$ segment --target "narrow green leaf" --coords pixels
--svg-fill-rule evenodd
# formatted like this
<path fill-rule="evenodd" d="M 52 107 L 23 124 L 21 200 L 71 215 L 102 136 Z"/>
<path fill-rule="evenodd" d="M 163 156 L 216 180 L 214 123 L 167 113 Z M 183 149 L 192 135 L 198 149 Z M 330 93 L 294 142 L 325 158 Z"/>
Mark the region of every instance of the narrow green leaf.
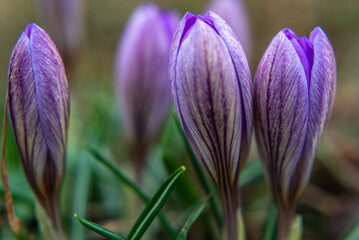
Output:
<path fill-rule="evenodd" d="M 302 223 L 302 217 L 300 215 L 296 215 L 293 219 L 290 232 L 289 235 L 288 240 L 300 240 L 302 237 L 303 226 Z"/>
<path fill-rule="evenodd" d="M 136 240 L 140 239 L 166 202 L 170 195 L 181 174 L 185 171 L 185 167 L 182 166 L 176 170 L 165 182 L 159 189 L 145 208 L 137 220 L 130 232 L 128 236 L 128 240 Z"/>
<path fill-rule="evenodd" d="M 190 176 L 186 175 L 181 178 L 176 187 L 176 191 L 172 195 L 175 196 L 176 201 L 180 200 L 183 205 L 189 206 L 198 201 L 200 197 L 199 194 L 198 190 L 194 184 L 193 185 L 193 180 Z M 179 159 L 176 158 L 168 152 L 164 151 L 162 151 L 162 158 L 163 162 L 168 174 L 174 172 L 177 168 L 181 166 Z"/>
<path fill-rule="evenodd" d="M 72 202 L 73 203 L 72 207 L 74 211 L 72 212 L 76 212 L 82 216 L 86 217 L 86 213 L 88 201 L 89 192 L 90 188 L 91 170 L 91 164 L 89 164 L 89 157 L 88 152 L 82 151 L 79 157 L 79 161 L 77 163 L 76 169 L 74 173 L 76 177 L 73 181 L 72 186 L 74 190 L 74 194 Z M 85 239 L 85 228 L 78 224 L 73 224 L 76 220 L 75 218 L 71 218 L 71 226 L 70 239 Z"/>
<path fill-rule="evenodd" d="M 87 220 L 81 218 L 76 214 L 73 216 L 83 225 L 89 229 L 109 239 L 116 240 L 127 240 L 126 238 L 119 235 L 97 224 Z"/>
<path fill-rule="evenodd" d="M 127 177 L 113 164 L 107 160 L 96 150 L 90 146 L 87 147 L 87 148 L 89 152 L 95 159 L 101 163 L 107 168 L 124 184 L 136 194 L 143 202 L 147 204 L 150 200 L 150 197 L 149 197 L 132 181 Z M 176 232 L 165 217 L 164 215 L 160 214 L 159 215 L 159 219 L 161 224 L 165 231 L 171 239 L 176 239 Z"/>
<path fill-rule="evenodd" d="M 146 203 L 150 200 L 148 196 L 144 193 L 142 191 L 136 184 L 127 177 L 113 164 L 107 160 L 96 150 L 90 146 L 88 146 L 87 149 L 92 156 L 97 160 L 100 162 L 107 168 L 124 184 L 131 189 L 132 189 L 135 194 Z"/>
<path fill-rule="evenodd" d="M 191 160 L 193 166 L 202 186 L 204 189 L 207 195 L 213 195 L 210 199 L 210 203 L 214 212 L 214 213 L 218 226 L 222 226 L 222 212 L 219 197 L 214 185 L 205 173 L 199 162 L 197 160 L 188 142 L 179 120 L 176 112 L 174 110 L 173 115 L 173 116 L 175 120 L 177 128 L 180 133 L 185 144 L 186 148 Z"/>
<path fill-rule="evenodd" d="M 255 160 L 247 162 L 247 163 L 242 171 L 240 175 L 239 184 L 240 187 L 242 187 L 247 184 L 257 179 L 262 176 L 263 176 L 263 171 L 260 160 L 259 159 L 255 159 Z"/>
<path fill-rule="evenodd" d="M 264 240 L 275 240 L 276 233 L 277 217 L 278 214 L 276 208 L 275 203 L 272 201 L 269 206 L 267 216 L 265 223 L 263 234 L 261 239 Z"/>
<path fill-rule="evenodd" d="M 195 209 L 191 214 L 183 226 L 177 238 L 177 240 L 186 240 L 187 238 L 187 234 L 190 228 L 193 224 L 198 218 L 200 216 L 207 205 L 209 196 L 205 198 L 199 202 L 195 208 Z"/>
<path fill-rule="evenodd" d="M 342 240 L 355 240 L 359 239 L 359 219 L 357 219 L 354 223 L 349 229 L 348 231 L 343 234 L 340 238 Z"/>

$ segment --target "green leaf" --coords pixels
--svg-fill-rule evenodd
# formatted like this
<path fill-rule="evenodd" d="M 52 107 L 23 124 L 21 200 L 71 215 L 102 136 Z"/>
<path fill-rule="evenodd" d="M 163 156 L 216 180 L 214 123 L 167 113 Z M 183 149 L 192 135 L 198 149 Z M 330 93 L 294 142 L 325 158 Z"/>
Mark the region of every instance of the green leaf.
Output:
<path fill-rule="evenodd" d="M 185 167 L 182 166 L 176 170 L 165 182 L 159 189 L 145 208 L 137 220 L 130 232 L 128 236 L 128 240 L 136 240 L 140 239 L 166 202 L 170 195 L 181 174 L 185 171 Z"/>
<path fill-rule="evenodd" d="M 207 205 L 208 203 L 208 198 L 210 197 L 206 197 L 206 198 L 200 201 L 195 208 L 195 209 L 191 214 L 185 223 L 180 232 L 177 238 L 177 240 L 186 240 L 188 231 L 192 225 L 198 218 L 200 216 Z"/>
<path fill-rule="evenodd" d="M 263 234 L 261 239 L 264 240 L 275 240 L 276 233 L 277 217 L 278 213 L 277 212 L 276 207 L 273 201 L 272 201 L 269 206 L 267 216 L 265 223 Z"/>
<path fill-rule="evenodd" d="M 242 187 L 247 184 L 257 179 L 262 176 L 263 176 L 263 171 L 260 160 L 259 159 L 255 159 L 255 160 L 247 162 L 247 163 L 242 171 L 240 175 L 239 184 L 240 187 Z"/>
<path fill-rule="evenodd" d="M 79 157 L 79 161 L 77 163 L 76 170 L 73 172 L 76 177 L 73 181 L 72 186 L 74 190 L 74 194 L 72 202 L 73 204 L 73 210 L 82 216 L 86 216 L 86 212 L 88 201 L 89 191 L 90 187 L 91 171 L 91 164 L 89 164 L 89 157 L 88 152 L 82 151 Z M 78 224 L 73 224 L 76 220 L 73 218 L 71 218 L 72 225 L 70 235 L 70 239 L 85 239 L 85 228 Z"/>
<path fill-rule="evenodd" d="M 81 218 L 76 215 L 78 214 L 75 214 L 74 217 L 83 225 L 93 231 L 109 239 L 116 240 L 127 240 L 126 238 L 119 235 L 97 224 L 87 220 Z"/>
<path fill-rule="evenodd" d="M 175 120 L 177 128 L 180 133 L 185 144 L 185 146 L 190 157 L 192 164 L 199 179 L 207 195 L 213 195 L 210 199 L 210 203 L 214 212 L 215 217 L 218 225 L 219 226 L 221 227 L 222 223 L 222 212 L 220 202 L 216 188 L 215 188 L 213 183 L 206 174 L 200 164 L 197 160 L 188 142 L 177 115 L 175 111 L 174 110 L 173 115 L 173 116 Z"/>
<path fill-rule="evenodd" d="M 183 205 L 189 206 L 198 201 L 200 197 L 199 194 L 198 190 L 193 182 L 193 180 L 190 176 L 186 175 L 181 178 L 176 187 L 176 191 L 173 193 L 173 197 L 174 195 L 177 203 L 178 202 L 183 203 Z M 167 171 L 165 171 L 169 174 L 173 172 L 179 167 L 180 167 L 180 161 L 171 154 L 169 152 L 163 151 L 162 152 L 162 159 L 165 167 Z"/>
<path fill-rule="evenodd" d="M 288 240 L 300 240 L 302 238 L 303 226 L 302 221 L 302 217 L 300 215 L 296 215 L 293 219 L 290 232 L 289 235 Z"/>
<path fill-rule="evenodd" d="M 150 200 L 150 197 L 149 197 L 132 181 L 127 177 L 113 164 L 107 160 L 96 150 L 90 146 L 87 147 L 87 148 L 89 152 L 95 159 L 101 163 L 107 168 L 124 184 L 136 194 L 143 202 L 147 204 Z M 171 239 L 176 239 L 176 232 L 172 227 L 169 222 L 165 217 L 164 215 L 160 214 L 159 215 L 159 219 L 161 224 L 168 235 Z"/>
<path fill-rule="evenodd" d="M 342 240 L 355 240 L 359 239 L 359 219 L 357 219 L 354 223 L 349 229 L 348 231 L 343 234 L 340 238 Z"/>
<path fill-rule="evenodd" d="M 97 160 L 100 162 L 107 168 L 124 184 L 128 187 L 142 200 L 146 203 L 150 200 L 148 196 L 144 193 L 141 190 L 136 184 L 127 177 L 113 164 L 107 160 L 96 150 L 90 146 L 88 146 L 87 149 L 90 154 Z"/>

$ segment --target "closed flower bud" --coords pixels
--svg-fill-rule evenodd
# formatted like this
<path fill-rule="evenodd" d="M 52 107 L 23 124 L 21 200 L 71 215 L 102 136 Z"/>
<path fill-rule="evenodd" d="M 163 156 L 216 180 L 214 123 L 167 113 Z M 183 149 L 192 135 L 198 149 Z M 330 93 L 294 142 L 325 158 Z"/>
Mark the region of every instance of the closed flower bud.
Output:
<path fill-rule="evenodd" d="M 237 36 L 245 51 L 248 57 L 251 52 L 251 45 L 250 30 L 247 13 L 245 6 L 242 0 L 211 0 L 210 5 L 209 3 L 208 9 L 214 12 L 224 19 L 227 23 L 232 29 Z"/>
<path fill-rule="evenodd" d="M 155 140 L 163 124 L 168 112 L 171 101 L 168 73 L 168 68 L 170 45 L 173 34 L 179 18 L 175 12 L 163 11 L 154 5 L 150 4 L 141 4 L 133 14 L 127 26 L 118 49 L 115 70 L 118 97 L 125 134 L 131 150 L 137 173 L 138 180 L 141 181 L 142 170 L 144 166 L 146 153 Z"/>
<path fill-rule="evenodd" d="M 64 61 L 68 74 L 70 69 L 73 71 L 83 45 L 85 32 L 85 24 L 84 17 L 86 2 L 87 0 L 36 0 L 39 15 L 45 26 L 45 28 L 55 43 Z"/>
<path fill-rule="evenodd" d="M 299 38 L 289 29 L 284 29 L 275 36 L 263 56 L 256 73 L 254 83 L 254 114 L 257 143 L 263 165 L 272 189 L 273 194 L 280 211 L 289 212 L 294 211 L 296 203 L 308 181 L 319 139 L 326 124 L 334 100 L 336 85 L 336 65 L 333 50 L 330 43 L 322 29 L 318 27 L 312 31 L 309 40 L 306 36 Z"/>
<path fill-rule="evenodd" d="M 30 185 L 35 193 L 37 199 L 53 222 L 55 228 L 59 226 L 57 208 L 59 193 L 64 173 L 69 111 L 69 91 L 64 67 L 60 56 L 54 44 L 48 35 L 39 27 L 35 24 L 29 24 L 21 35 L 13 50 L 8 71 L 8 109 L 14 135 L 18 148 L 25 173 Z"/>
<path fill-rule="evenodd" d="M 251 139 L 252 123 L 252 105 L 250 72 L 245 54 L 239 42 L 230 27 L 219 16 L 212 12 L 208 12 L 205 16 L 186 14 L 178 25 L 171 47 L 169 72 L 172 86 L 172 92 L 176 109 L 183 128 L 190 145 L 196 155 L 216 184 L 221 196 L 227 229 L 228 239 L 237 239 L 237 221 L 236 217 L 237 201 L 237 182 L 240 171 L 248 155 L 248 151 Z"/>

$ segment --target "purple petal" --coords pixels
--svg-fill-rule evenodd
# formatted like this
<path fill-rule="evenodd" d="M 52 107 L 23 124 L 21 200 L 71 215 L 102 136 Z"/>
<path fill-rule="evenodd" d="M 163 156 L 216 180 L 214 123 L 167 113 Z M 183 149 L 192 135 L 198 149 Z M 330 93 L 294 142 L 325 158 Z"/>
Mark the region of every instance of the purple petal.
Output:
<path fill-rule="evenodd" d="M 308 88 L 306 76 L 299 57 L 295 49 L 290 41 L 282 31 L 271 42 L 260 63 L 255 76 L 254 85 L 254 114 L 256 135 L 259 150 L 266 173 L 274 190 L 274 194 L 279 194 L 288 192 L 288 187 L 302 151 L 306 134 L 308 117 Z"/>
<path fill-rule="evenodd" d="M 205 22 L 201 20 L 197 20 L 182 43 L 177 56 L 172 55 L 176 60 L 172 59 L 170 72 L 171 76 L 176 76 L 172 80 L 172 87 L 176 109 L 180 116 L 181 121 L 187 133 L 193 141 L 189 141 L 193 148 L 200 152 L 204 164 L 207 169 L 216 182 L 220 182 L 222 177 L 227 176 L 234 182 L 237 174 L 238 164 L 235 160 L 239 158 L 240 130 L 241 126 L 240 115 L 240 100 L 238 84 L 236 81 L 236 73 L 226 45 L 214 29 Z M 179 44 L 181 37 L 180 31 L 186 28 L 183 20 L 180 24 L 174 39 L 175 43 Z M 189 15 L 184 16 L 185 22 Z M 174 44 L 172 50 L 178 47 Z"/>
<path fill-rule="evenodd" d="M 40 28 L 37 25 L 33 24 L 30 40 L 33 70 L 35 78 L 37 105 L 39 117 L 47 144 L 49 150 L 55 163 L 55 167 L 60 168 L 59 162 L 62 162 L 65 156 L 65 150 L 67 135 L 69 107 L 69 94 L 66 76 L 62 60 L 54 44 L 46 33 Z"/>
<path fill-rule="evenodd" d="M 54 44 L 45 32 L 35 24 L 26 26 L 27 27 L 20 37 L 13 51 L 9 66 L 8 83 L 9 105 L 8 107 L 14 133 L 19 150 L 25 172 L 38 197 L 44 195 L 50 198 L 58 191 L 61 181 L 64 169 L 65 151 L 67 135 L 69 108 L 69 95 L 66 77 L 62 61 L 58 52 Z M 51 188 L 51 197 L 46 191 Z M 50 170 L 51 175 L 48 175 Z"/>
<path fill-rule="evenodd" d="M 170 91 L 168 75 L 168 68 L 170 44 L 175 27 L 178 18 L 176 14 L 171 12 L 163 12 L 155 6 L 151 4 L 143 4 L 133 14 L 123 36 L 117 53 L 116 68 L 116 76 L 118 91 L 118 97 L 121 108 L 125 133 L 130 143 L 141 142 L 150 143 L 156 138 L 166 116 L 170 105 Z"/>
<path fill-rule="evenodd" d="M 334 53 L 330 42 L 321 28 L 316 27 L 311 34 L 310 39 L 314 47 L 314 62 L 311 75 L 309 94 L 309 114 L 307 135 L 303 152 L 303 173 L 302 179 L 304 186 L 308 182 L 313 162 L 313 160 L 317 147 L 320 136 L 321 136 L 326 125 L 327 120 L 333 105 L 336 88 L 336 65 Z"/>
<path fill-rule="evenodd" d="M 312 43 L 308 40 L 308 38 L 304 36 L 300 38 L 292 31 L 289 29 L 284 29 L 283 32 L 286 35 L 293 45 L 300 59 L 305 71 L 307 79 L 309 86 L 309 81 L 311 77 L 311 72 L 313 64 L 313 58 L 314 56 L 313 47 Z"/>
<path fill-rule="evenodd" d="M 252 137 L 252 128 L 253 124 L 252 115 L 252 91 L 251 76 L 246 56 L 242 47 L 236 36 L 229 26 L 225 23 L 226 22 L 213 12 L 209 11 L 205 16 L 211 20 L 215 29 L 218 33 L 226 45 L 235 68 L 238 84 L 240 88 L 241 107 L 241 111 L 240 115 L 242 116 L 241 123 L 242 121 L 241 134 L 241 142 L 239 162 L 238 166 L 240 170 L 244 164 L 248 156 L 250 146 Z"/>

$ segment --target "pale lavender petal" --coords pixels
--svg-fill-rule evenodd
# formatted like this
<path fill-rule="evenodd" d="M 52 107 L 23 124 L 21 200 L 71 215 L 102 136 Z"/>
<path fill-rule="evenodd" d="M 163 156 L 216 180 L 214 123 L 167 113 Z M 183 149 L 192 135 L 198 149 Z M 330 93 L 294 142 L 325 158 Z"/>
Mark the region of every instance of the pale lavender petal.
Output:
<path fill-rule="evenodd" d="M 177 15 L 171 12 L 163 12 L 155 6 L 151 4 L 142 4 L 135 12 L 131 18 L 124 34 L 117 52 L 116 69 L 116 74 L 118 93 L 118 97 L 121 108 L 124 128 L 127 138 L 131 143 L 140 142 L 147 144 L 151 143 L 157 135 L 167 114 L 170 104 L 170 89 L 168 75 L 168 68 L 170 44 L 175 27 Z"/>
<path fill-rule="evenodd" d="M 72 55 L 78 52 L 81 48 L 81 44 L 83 44 L 83 40 L 85 32 L 85 25 L 84 21 L 85 5 L 86 0 L 36 0 L 38 12 L 42 21 L 44 22 L 45 28 L 56 44 L 61 54 L 65 56 Z"/>
<path fill-rule="evenodd" d="M 239 162 L 238 165 L 238 175 L 243 165 L 247 159 L 251 142 L 252 136 L 252 128 L 253 124 L 252 115 L 252 91 L 251 76 L 246 56 L 242 47 L 240 43 L 231 28 L 226 24 L 224 20 L 214 13 L 210 11 L 204 16 L 210 19 L 213 23 L 214 27 L 226 45 L 235 68 L 238 84 L 240 88 L 241 110 L 241 136 L 240 135 L 241 141 Z"/>
<path fill-rule="evenodd" d="M 176 62 L 175 69 L 176 78 L 172 80 L 173 91 L 176 109 L 181 115 L 181 121 L 184 122 L 189 134 L 196 144 L 196 148 L 201 154 L 203 162 L 211 175 L 217 183 L 221 182 L 221 178 L 229 178 L 234 182 L 238 166 L 235 161 L 239 156 L 240 132 L 241 125 L 240 116 L 240 107 L 239 88 L 236 79 L 236 73 L 228 51 L 226 45 L 217 33 L 206 23 L 198 18 L 191 28 L 188 34 L 181 44 Z M 186 28 L 181 23 L 180 27 Z M 186 19 L 190 15 L 185 15 Z"/>
<path fill-rule="evenodd" d="M 303 147 L 307 129 L 308 113 L 308 87 L 305 72 L 300 59 L 290 41 L 282 31 L 271 42 L 260 63 L 255 76 L 254 85 L 254 114 L 256 135 L 259 150 L 264 167 L 275 194 L 278 194 L 285 198 L 294 171 L 298 163 Z"/>

